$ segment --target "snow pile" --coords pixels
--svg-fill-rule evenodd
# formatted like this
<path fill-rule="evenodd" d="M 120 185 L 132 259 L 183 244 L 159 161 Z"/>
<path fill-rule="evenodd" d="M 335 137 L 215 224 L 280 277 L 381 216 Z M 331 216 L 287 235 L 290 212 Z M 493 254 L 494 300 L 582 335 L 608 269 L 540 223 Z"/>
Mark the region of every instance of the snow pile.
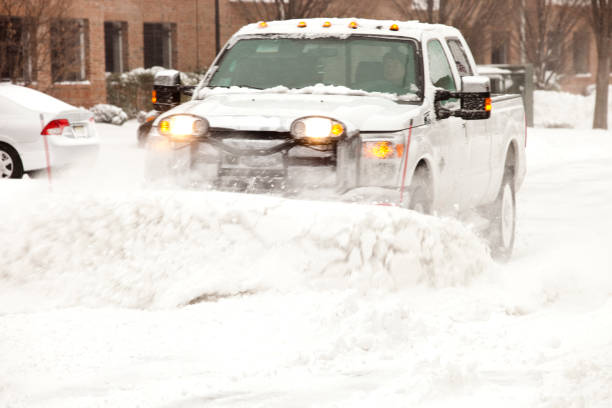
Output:
<path fill-rule="evenodd" d="M 98 104 L 93 106 L 90 110 L 93 113 L 95 121 L 100 123 L 111 123 L 115 125 L 121 125 L 128 120 L 128 115 L 119 107 L 113 105 L 107 104 Z"/>
<path fill-rule="evenodd" d="M 534 92 L 534 105 L 535 127 L 560 128 L 567 128 L 588 129 L 592 128 L 595 100 L 595 93 L 586 96 L 563 92 L 538 90 Z M 612 112 L 612 85 L 610 91 L 608 117 L 611 124 Z"/>
<path fill-rule="evenodd" d="M 283 291 L 310 289 L 355 288 L 362 291 L 375 290 L 394 291 L 420 284 L 438 287 L 468 284 L 486 268 L 490 261 L 485 245 L 457 221 L 426 217 L 402 209 L 351 204 L 298 201 L 270 197 L 212 192 L 139 192 L 123 196 L 108 193 L 46 194 L 38 186 L 11 192 L 14 201 L 0 203 L 0 210 L 5 220 L 0 227 L 0 258 L 3 262 L 0 278 L 0 298 L 6 301 L 0 308 L 19 307 L 22 302 L 11 303 L 8 292 L 48 293 L 51 306 L 94 306 L 115 305 L 139 308 L 175 307 L 197 299 L 214 298 L 273 289 Z"/>

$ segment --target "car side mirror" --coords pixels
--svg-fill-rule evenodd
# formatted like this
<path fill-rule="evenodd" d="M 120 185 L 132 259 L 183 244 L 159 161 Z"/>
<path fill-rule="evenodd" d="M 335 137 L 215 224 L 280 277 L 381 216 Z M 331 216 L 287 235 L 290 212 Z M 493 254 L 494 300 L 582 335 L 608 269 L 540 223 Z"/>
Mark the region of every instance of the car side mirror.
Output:
<path fill-rule="evenodd" d="M 181 95 L 192 96 L 196 86 L 186 86 L 181 84 L 180 76 L 180 72 L 176 70 L 162 70 L 157 73 L 154 78 L 152 96 L 152 102 L 155 110 L 160 111 L 166 111 L 175 107 L 181 103 Z"/>
<path fill-rule="evenodd" d="M 491 105 L 490 78 L 483 76 L 466 76 L 462 78 L 462 92 L 455 92 L 443 90 L 436 90 L 434 104 L 437 119 L 444 119 L 452 116 L 459 117 L 465 120 L 476 120 L 489 119 L 491 112 Z M 461 109 L 451 110 L 442 107 L 441 102 L 453 98 L 458 98 L 461 102 Z"/>

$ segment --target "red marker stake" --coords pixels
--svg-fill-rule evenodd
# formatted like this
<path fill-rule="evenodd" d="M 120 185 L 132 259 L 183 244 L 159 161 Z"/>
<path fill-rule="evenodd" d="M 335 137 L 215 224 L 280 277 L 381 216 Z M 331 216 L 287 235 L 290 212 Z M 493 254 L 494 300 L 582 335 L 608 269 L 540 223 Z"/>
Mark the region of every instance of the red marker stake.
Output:
<path fill-rule="evenodd" d="M 411 138 L 413 124 L 413 120 L 411 120 L 409 130 L 406 146 L 405 151 L 404 167 L 403 170 L 402 181 L 400 191 L 400 198 L 399 205 L 401 208 L 403 201 L 403 197 L 407 168 Z"/>
<path fill-rule="evenodd" d="M 50 163 L 50 156 L 47 138 L 47 135 L 43 134 L 44 145 L 45 149 L 45 154 L 47 166 L 48 181 L 49 185 L 49 190 L 52 191 L 52 181 Z M 40 114 L 41 125 L 44 130 L 44 118 L 42 114 Z"/>

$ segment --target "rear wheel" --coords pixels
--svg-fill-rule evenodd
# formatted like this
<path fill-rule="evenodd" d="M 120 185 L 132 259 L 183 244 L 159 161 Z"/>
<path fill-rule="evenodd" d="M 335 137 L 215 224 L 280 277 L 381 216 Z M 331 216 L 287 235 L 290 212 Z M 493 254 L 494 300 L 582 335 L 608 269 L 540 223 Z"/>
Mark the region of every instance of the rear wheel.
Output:
<path fill-rule="evenodd" d="M 512 253 L 515 239 L 516 217 L 516 202 L 512 176 L 511 178 L 507 173 L 504 177 L 501 187 L 495 202 L 491 206 L 488 212 L 488 216 L 490 223 L 488 231 L 488 239 L 492 257 L 497 260 L 502 261 L 507 261 L 510 257 Z"/>
<path fill-rule="evenodd" d="M 21 160 L 19 156 L 15 150 L 10 146 L 4 143 L 0 143 L 0 178 L 21 178 L 23 175 L 23 168 Z"/>

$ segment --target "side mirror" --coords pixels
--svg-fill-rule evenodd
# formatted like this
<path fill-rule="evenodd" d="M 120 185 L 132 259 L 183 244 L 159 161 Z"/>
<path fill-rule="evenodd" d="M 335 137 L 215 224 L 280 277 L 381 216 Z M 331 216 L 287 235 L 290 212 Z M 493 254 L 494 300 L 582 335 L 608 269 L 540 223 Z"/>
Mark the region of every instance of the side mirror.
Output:
<path fill-rule="evenodd" d="M 435 104 L 436 117 L 439 119 L 444 119 L 452 116 L 459 117 L 466 120 L 474 120 L 489 119 L 491 112 L 491 102 L 490 81 L 488 77 L 482 76 L 466 76 L 462 78 L 462 92 L 454 92 L 443 90 L 436 90 L 434 106 Z M 451 110 L 443 108 L 440 102 L 452 98 L 459 98 L 461 102 L 461 107 L 457 110 Z"/>
<path fill-rule="evenodd" d="M 181 85 L 180 72 L 176 70 L 164 70 L 158 72 L 154 78 L 152 94 L 152 102 L 155 110 L 164 112 L 177 106 L 181 103 L 181 94 L 192 95 L 195 87 L 191 86 L 185 86 Z"/>

